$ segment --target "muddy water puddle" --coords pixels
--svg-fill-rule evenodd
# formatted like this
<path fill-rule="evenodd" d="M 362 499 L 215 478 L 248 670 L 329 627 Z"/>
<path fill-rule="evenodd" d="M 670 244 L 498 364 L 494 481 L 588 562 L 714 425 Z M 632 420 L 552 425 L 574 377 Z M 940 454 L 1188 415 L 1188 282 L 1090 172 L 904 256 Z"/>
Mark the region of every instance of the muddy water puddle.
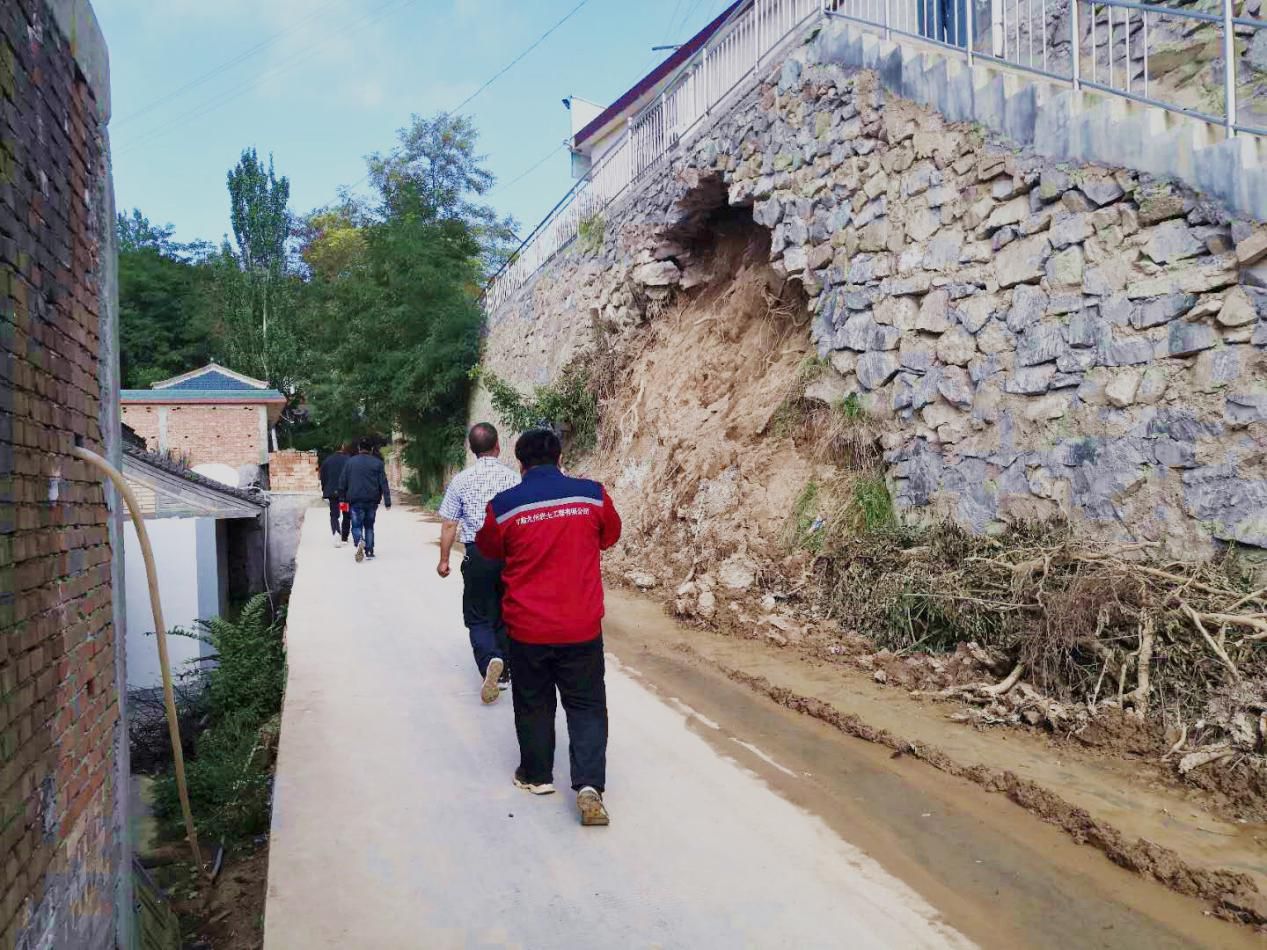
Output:
<path fill-rule="evenodd" d="M 759 775 L 779 795 L 823 819 L 838 835 L 860 848 L 940 910 L 949 924 L 986 947 L 1267 947 L 1267 938 L 1209 916 L 1206 903 L 1179 895 L 1111 864 L 1099 851 L 1085 847 L 1001 797 L 880 746 L 847 736 L 819 721 L 782 708 L 676 649 L 686 636 L 696 648 L 715 635 L 681 629 L 648 600 L 615 591 L 608 596 L 607 646 L 626 670 L 684 716 L 688 726 L 720 753 Z M 755 674 L 763 653 L 759 648 L 747 657 L 730 656 L 731 663 Z M 1077 779 L 1076 768 L 1052 764 L 1051 775 Z M 1135 791 L 1124 787 L 1111 790 L 1127 808 Z M 730 651 L 758 645 L 729 640 Z M 906 729 L 875 722 L 910 736 L 912 723 Z M 779 684 L 798 688 L 781 674 Z M 817 694 L 809 683 L 804 692 Z"/>

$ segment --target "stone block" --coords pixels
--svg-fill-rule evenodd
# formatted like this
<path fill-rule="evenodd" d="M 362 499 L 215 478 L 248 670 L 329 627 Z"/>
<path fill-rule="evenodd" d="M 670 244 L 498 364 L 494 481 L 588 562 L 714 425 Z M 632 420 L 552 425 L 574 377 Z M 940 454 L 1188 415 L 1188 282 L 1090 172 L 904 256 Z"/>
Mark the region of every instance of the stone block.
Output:
<path fill-rule="evenodd" d="M 1252 423 L 1267 422 L 1267 386 L 1260 384 L 1254 387 L 1229 393 L 1226 398 L 1224 415 L 1226 423 L 1237 427 Z"/>
<path fill-rule="evenodd" d="M 1204 251 L 1204 243 L 1195 237 L 1190 227 L 1182 220 L 1171 220 L 1163 223 L 1145 232 L 1148 236 L 1143 248 L 1146 255 L 1156 263 L 1166 264 L 1197 256 Z"/>
<path fill-rule="evenodd" d="M 878 324 L 893 326 L 901 330 L 910 330 L 915 328 L 919 308 L 917 303 L 909 296 L 896 297 L 892 296 L 885 296 L 876 301 L 873 312 L 873 317 Z"/>
<path fill-rule="evenodd" d="M 1136 402 L 1143 404 L 1150 405 L 1158 403 L 1167 390 L 1168 384 L 1166 372 L 1159 366 L 1146 367 L 1142 374 L 1139 387 L 1136 394 Z"/>
<path fill-rule="evenodd" d="M 1237 286 L 1228 291 L 1224 298 L 1219 312 L 1216 318 L 1219 323 L 1226 327 L 1240 327 L 1255 322 L 1258 318 L 1257 310 L 1247 291 L 1242 286 Z"/>
<path fill-rule="evenodd" d="M 941 333 L 949 329 L 953 324 L 949 314 L 949 292 L 943 288 L 938 288 L 927 293 L 922 300 L 919 307 L 919 311 L 915 324 L 915 328 L 926 332 Z"/>
<path fill-rule="evenodd" d="M 1167 323 L 1189 312 L 1196 305 L 1197 299 L 1193 294 L 1172 293 L 1165 296 L 1146 301 L 1133 313 L 1131 322 L 1138 330 Z"/>
<path fill-rule="evenodd" d="M 1074 245 L 1050 256 L 1046 265 L 1046 275 L 1051 288 L 1082 287 L 1084 275 L 1084 259 L 1082 247 Z"/>
<path fill-rule="evenodd" d="M 1084 171 L 1079 177 L 1078 190 L 1097 206 L 1101 207 L 1117 200 L 1124 196 L 1125 192 L 1123 188 L 1113 176 Z"/>
<path fill-rule="evenodd" d="M 977 348 L 984 354 L 993 354 L 1013 351 L 1016 347 L 1016 335 L 1000 320 L 995 319 L 988 322 L 976 335 Z"/>
<path fill-rule="evenodd" d="M 953 405 L 965 409 L 973 403 L 974 391 L 968 372 L 959 366 L 952 366 L 943 367 L 939 374 L 937 389 L 940 395 Z"/>
<path fill-rule="evenodd" d="M 1040 234 L 1014 242 L 1000 252 L 995 260 L 995 276 L 1000 286 L 1005 288 L 1020 284 L 1037 282 L 1044 276 L 1044 266 L 1050 253 L 1050 242 L 1045 234 Z"/>
<path fill-rule="evenodd" d="M 773 228 L 782 220 L 783 206 L 778 196 L 772 196 L 768 200 L 755 202 L 753 209 L 753 217 L 756 224 L 767 228 Z"/>
<path fill-rule="evenodd" d="M 1008 376 L 1004 384 L 1004 390 L 1009 393 L 1024 395 L 1039 395 L 1047 392 L 1056 370 L 1054 364 L 1048 364 L 1019 368 Z"/>
<path fill-rule="evenodd" d="M 1125 408 L 1132 405 L 1135 401 L 1140 381 L 1140 373 L 1134 370 L 1122 370 L 1112 375 L 1104 385 L 1104 394 L 1109 404 L 1117 408 Z"/>
<path fill-rule="evenodd" d="M 1267 256 L 1267 227 L 1260 226 L 1253 233 L 1236 243 L 1236 256 L 1238 264 L 1243 267 L 1253 265 Z"/>
<path fill-rule="evenodd" d="M 979 332 L 991 318 L 999 307 L 999 299 L 993 295 L 981 294 L 968 297 L 957 302 L 955 309 L 960 323 L 971 333 L 975 334 Z"/>
<path fill-rule="evenodd" d="M 865 354 L 859 359 L 856 371 L 859 382 L 866 390 L 875 390 L 889 381 L 897 372 L 899 368 L 897 356 L 892 352 L 883 352 L 873 351 Z"/>
<path fill-rule="evenodd" d="M 680 280 L 681 271 L 673 261 L 665 260 L 646 263 L 634 268 L 633 275 L 634 281 L 648 287 L 663 287 L 675 284 Z"/>
<path fill-rule="evenodd" d="M 1053 361 L 1066 351 L 1067 346 L 1059 327 L 1051 324 L 1036 324 L 1020 335 L 1017 346 L 1017 362 L 1022 366 L 1031 366 Z"/>
<path fill-rule="evenodd" d="M 1169 356 L 1174 357 L 1188 356 L 1213 347 L 1218 341 L 1218 333 L 1212 328 L 1204 324 L 1177 321 L 1170 325 L 1167 343 Z"/>
<path fill-rule="evenodd" d="M 1054 248 L 1062 249 L 1074 244 L 1082 243 L 1089 236 L 1089 216 L 1085 213 L 1073 213 L 1065 212 L 1054 215 L 1051 222 L 1049 233 L 1049 238 Z"/>
<path fill-rule="evenodd" d="M 1100 323 L 1093 313 L 1085 310 L 1071 316 L 1064 330 L 1065 341 L 1069 346 L 1077 348 L 1095 348 L 1102 338 L 1102 331 Z"/>
<path fill-rule="evenodd" d="M 939 360 L 944 363 L 955 366 L 965 366 L 977 352 L 974 338 L 961 327 L 955 326 L 942 334 L 936 345 L 936 353 Z"/>
<path fill-rule="evenodd" d="M 910 334 L 906 334 L 901 337 L 899 345 L 899 362 L 902 368 L 921 373 L 926 371 L 932 366 L 935 356 L 933 341 Z"/>
<path fill-rule="evenodd" d="M 1193 369 L 1193 385 L 1201 392 L 1214 392 L 1225 387 L 1239 379 L 1242 373 L 1245 359 L 1249 354 L 1251 348 L 1243 346 L 1223 346 L 1201 352 L 1196 359 Z"/>
<path fill-rule="evenodd" d="M 1007 318 L 1008 328 L 1014 332 L 1020 332 L 1035 324 L 1045 315 L 1049 301 L 1048 295 L 1040 288 L 1028 285 L 1019 285 L 1013 292 L 1012 305 Z"/>

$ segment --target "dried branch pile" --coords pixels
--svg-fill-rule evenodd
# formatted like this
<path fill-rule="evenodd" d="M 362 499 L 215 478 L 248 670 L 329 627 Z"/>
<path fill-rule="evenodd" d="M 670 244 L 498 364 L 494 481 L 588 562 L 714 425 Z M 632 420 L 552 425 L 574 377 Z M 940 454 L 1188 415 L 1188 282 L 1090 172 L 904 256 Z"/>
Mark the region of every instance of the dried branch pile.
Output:
<path fill-rule="evenodd" d="M 978 722 L 1025 721 L 1075 733 L 1107 709 L 1169 729 L 1173 739 L 1167 755 L 1184 774 L 1204 765 L 1249 756 L 1260 770 L 1267 752 L 1267 588 L 1255 588 L 1252 571 L 1232 552 L 1204 564 L 1157 563 L 1141 546 L 1109 546 L 1077 538 L 1063 524 L 1021 525 L 999 538 L 974 537 L 948 525 L 901 537 L 839 538 L 833 551 L 815 560 L 815 568 L 829 589 L 832 612 L 844 623 L 892 651 L 967 651 L 990 681 L 962 683 L 925 693 L 968 700 L 978 706 Z"/>

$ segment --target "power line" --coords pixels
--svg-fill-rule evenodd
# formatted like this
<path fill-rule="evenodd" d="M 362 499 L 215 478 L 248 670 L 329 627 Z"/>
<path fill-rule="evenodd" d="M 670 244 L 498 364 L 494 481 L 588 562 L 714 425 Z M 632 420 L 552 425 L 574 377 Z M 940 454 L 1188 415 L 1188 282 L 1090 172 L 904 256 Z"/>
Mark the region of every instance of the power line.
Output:
<path fill-rule="evenodd" d="M 530 53 L 554 32 L 588 4 L 590 0 L 581 0 L 573 9 L 551 27 L 513 60 L 449 112 L 454 113 L 459 111 Z"/>
<path fill-rule="evenodd" d="M 136 110 L 112 121 L 112 129 L 133 120 L 203 84 L 236 65 L 248 59 L 255 54 L 315 19 L 322 13 L 341 1 L 331 0 L 295 25 L 282 30 L 163 96 Z"/>
<path fill-rule="evenodd" d="M 561 144 L 553 148 L 544 156 L 525 171 L 513 179 L 500 183 L 484 196 L 486 197 L 490 196 L 506 188 L 513 186 L 524 179 L 544 165 L 548 160 L 552 158 L 561 150 L 567 150 L 567 144 Z"/>
<path fill-rule="evenodd" d="M 590 0 L 582 0 L 578 4 L 526 48 L 509 63 L 486 81 L 458 105 L 446 112 L 451 115 L 458 112 L 488 88 L 497 80 L 522 60 L 547 38 L 590 2 Z M 363 176 L 347 188 L 350 191 L 364 184 L 371 177 L 368 169 Z M 389 160 L 399 156 L 401 150 L 397 147 L 389 155 Z M 544 157 L 538 165 L 546 161 Z M 535 170 L 537 166 L 530 170 Z"/>
<path fill-rule="evenodd" d="M 120 158 L 136 151 L 175 128 L 209 113 L 248 92 L 266 80 L 281 74 L 306 60 L 329 44 L 333 39 L 345 37 L 382 19 L 389 14 L 413 5 L 418 0 L 387 0 L 372 11 L 349 24 L 337 34 L 314 46 L 309 47 L 297 56 L 239 86 L 231 92 L 210 99 L 183 114 L 144 133 L 119 153 Z"/>

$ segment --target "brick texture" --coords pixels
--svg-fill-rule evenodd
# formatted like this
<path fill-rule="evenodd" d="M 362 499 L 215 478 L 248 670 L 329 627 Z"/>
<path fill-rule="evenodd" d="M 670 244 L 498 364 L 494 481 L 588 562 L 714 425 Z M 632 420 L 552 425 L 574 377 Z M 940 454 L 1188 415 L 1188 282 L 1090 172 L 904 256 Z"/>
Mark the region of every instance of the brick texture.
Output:
<path fill-rule="evenodd" d="M 318 467 L 318 456 L 315 451 L 305 452 L 294 450 L 285 450 L 269 454 L 269 483 L 271 491 L 290 492 L 321 493 Z"/>
<path fill-rule="evenodd" d="M 153 451 L 166 451 L 194 466 L 206 463 L 218 463 L 234 466 L 262 464 L 264 447 L 258 405 L 175 405 L 164 407 L 166 413 L 165 444 L 160 441 L 160 407 L 147 405 L 124 405 L 121 419 L 146 441 L 148 448 Z"/>
<path fill-rule="evenodd" d="M 0 1 L 0 946 L 112 946 L 113 889 L 118 853 L 111 826 L 119 703 L 115 687 L 108 511 L 98 477 L 70 455 L 77 440 L 100 453 L 98 370 L 102 201 L 108 174 L 98 104 L 41 0 Z"/>

